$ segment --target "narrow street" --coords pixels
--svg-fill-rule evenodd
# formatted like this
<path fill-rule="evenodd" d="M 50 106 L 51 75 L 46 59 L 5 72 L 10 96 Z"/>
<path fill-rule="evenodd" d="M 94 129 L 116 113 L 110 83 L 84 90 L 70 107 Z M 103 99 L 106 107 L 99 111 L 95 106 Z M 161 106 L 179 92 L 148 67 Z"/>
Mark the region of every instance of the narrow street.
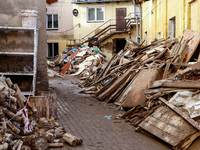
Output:
<path fill-rule="evenodd" d="M 94 95 L 89 95 L 78 93 L 82 89 L 78 85 L 79 79 L 71 76 L 67 76 L 64 78 L 50 78 L 49 81 L 50 88 L 54 89 L 57 94 L 58 98 L 58 121 L 66 130 L 68 132 L 74 135 L 83 139 L 83 143 L 81 146 L 73 147 L 66 144 L 63 148 L 57 150 L 118 150 L 166 150 L 170 149 L 170 147 L 158 140 L 140 133 L 135 132 L 135 128 L 128 123 L 123 120 L 116 119 L 116 116 L 123 113 L 123 111 L 118 111 L 115 106 L 102 102 L 98 101 Z M 104 116 L 112 116 L 111 119 Z"/>

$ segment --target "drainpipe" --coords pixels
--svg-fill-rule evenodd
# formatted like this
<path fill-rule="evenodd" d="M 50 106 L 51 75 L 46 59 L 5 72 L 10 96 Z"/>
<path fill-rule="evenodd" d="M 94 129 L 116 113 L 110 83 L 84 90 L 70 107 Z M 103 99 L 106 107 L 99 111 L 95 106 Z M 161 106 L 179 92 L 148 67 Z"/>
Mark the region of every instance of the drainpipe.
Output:
<path fill-rule="evenodd" d="M 135 0 L 132 0 L 133 4 L 133 18 L 137 17 L 136 16 L 136 9 Z"/>
<path fill-rule="evenodd" d="M 137 43 L 138 41 L 138 35 L 139 37 L 138 30 L 138 16 L 136 16 L 136 24 L 137 36 L 136 35 L 137 39 Z"/>
<path fill-rule="evenodd" d="M 141 4 L 139 5 L 140 11 L 140 45 L 142 42 L 142 11 Z"/>

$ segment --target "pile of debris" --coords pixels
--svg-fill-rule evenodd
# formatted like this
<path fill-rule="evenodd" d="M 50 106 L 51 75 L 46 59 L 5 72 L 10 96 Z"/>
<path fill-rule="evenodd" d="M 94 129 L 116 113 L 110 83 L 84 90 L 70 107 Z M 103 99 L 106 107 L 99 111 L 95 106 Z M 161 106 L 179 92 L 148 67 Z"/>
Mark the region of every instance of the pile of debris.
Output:
<path fill-rule="evenodd" d="M 138 44 L 127 38 L 127 42 L 123 50 L 113 57 L 108 63 L 104 69 L 80 82 L 80 86 L 83 88 L 82 92 L 87 93 L 95 93 L 100 101 L 113 102 L 120 109 L 122 108 L 128 112 L 120 116 L 130 122 L 139 129 L 143 129 L 156 136 L 173 146 L 174 149 L 181 149 L 188 148 L 190 145 L 200 134 L 199 118 L 200 98 L 199 92 L 200 88 L 200 64 L 196 60 L 200 60 L 199 53 L 200 33 L 186 29 L 180 41 L 177 39 L 161 39 L 153 41 L 150 45 L 143 46 Z"/>
<path fill-rule="evenodd" d="M 29 101 L 30 97 L 26 98 L 23 94 L 16 83 L 14 85 L 10 79 L 2 76 L 0 78 L 0 149 L 3 150 L 11 149 L 13 150 L 17 149 L 18 150 L 25 149 L 23 150 L 40 149 L 46 149 L 49 147 L 62 147 L 64 141 L 65 141 L 74 146 L 82 143 L 82 140 L 71 135 L 65 132 L 64 128 L 62 127 L 52 118 L 48 120 L 45 118 L 38 118 L 37 111 L 38 111 L 35 107 L 33 102 Z"/>
<path fill-rule="evenodd" d="M 49 71 L 48 69 L 49 74 L 53 74 L 61 77 L 62 74 L 68 73 L 69 74 L 78 75 L 81 77 L 87 77 L 95 73 L 95 72 L 103 67 L 104 62 L 106 62 L 105 55 L 96 47 L 88 47 L 84 46 L 81 48 L 75 48 L 71 50 L 64 51 L 53 61 L 48 61 Z M 58 73 L 61 73 L 61 75 L 60 74 Z M 57 74 L 56 72 L 57 70 Z"/>

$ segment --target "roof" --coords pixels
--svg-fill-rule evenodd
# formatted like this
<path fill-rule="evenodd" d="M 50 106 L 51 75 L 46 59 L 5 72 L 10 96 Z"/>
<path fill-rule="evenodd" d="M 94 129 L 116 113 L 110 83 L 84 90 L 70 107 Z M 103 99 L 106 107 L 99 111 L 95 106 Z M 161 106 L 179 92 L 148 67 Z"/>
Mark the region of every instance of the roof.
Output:
<path fill-rule="evenodd" d="M 79 4 L 84 3 L 98 3 L 111 2 L 128 2 L 132 0 L 75 0 L 71 3 Z"/>

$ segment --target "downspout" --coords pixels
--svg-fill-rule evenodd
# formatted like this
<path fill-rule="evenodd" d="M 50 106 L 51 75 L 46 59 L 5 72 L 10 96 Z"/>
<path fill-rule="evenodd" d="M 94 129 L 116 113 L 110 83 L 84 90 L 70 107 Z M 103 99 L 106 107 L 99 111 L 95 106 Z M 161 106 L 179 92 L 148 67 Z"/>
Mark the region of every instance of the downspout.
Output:
<path fill-rule="evenodd" d="M 133 4 L 133 18 L 137 17 L 136 16 L 136 9 L 135 0 L 132 0 Z"/>
<path fill-rule="evenodd" d="M 142 9 L 141 4 L 139 5 L 140 11 L 140 45 L 142 42 Z"/>

